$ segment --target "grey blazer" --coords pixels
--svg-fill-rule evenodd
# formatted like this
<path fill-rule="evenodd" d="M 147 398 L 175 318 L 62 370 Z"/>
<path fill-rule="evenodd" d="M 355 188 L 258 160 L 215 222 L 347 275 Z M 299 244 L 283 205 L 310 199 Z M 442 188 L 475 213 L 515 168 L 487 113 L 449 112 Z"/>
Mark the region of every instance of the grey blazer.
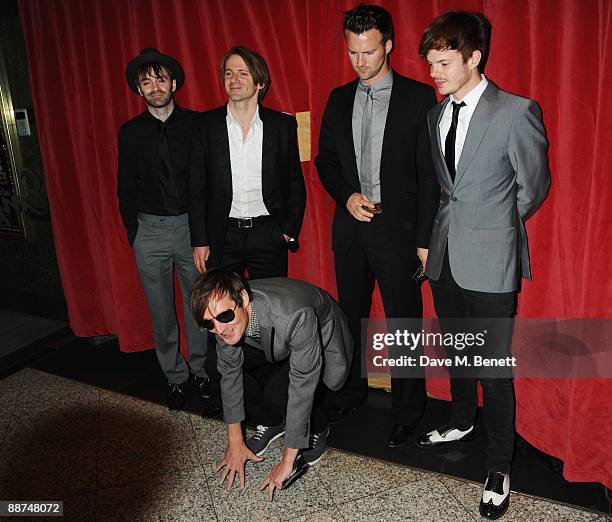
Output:
<path fill-rule="evenodd" d="M 547 195 L 550 183 L 547 153 L 548 145 L 537 102 L 502 91 L 490 81 L 481 97 L 471 118 L 463 149 L 457 165 L 454 185 L 444 160 L 439 130 L 439 122 L 450 97 L 432 108 L 428 115 L 428 122 L 434 166 L 441 188 L 441 198 L 432 233 L 425 275 L 436 281 L 440 276 L 446 244 L 453 277 L 461 288 L 485 292 L 502 293 L 517 290 L 521 276 L 531 280 L 530 263 L 525 221 L 536 211 Z"/>
<path fill-rule="evenodd" d="M 332 390 L 338 390 L 347 378 L 353 354 L 353 342 L 345 316 L 337 304 L 324 290 L 303 281 L 284 278 L 268 278 L 249 282 L 253 295 L 253 301 L 261 326 L 261 343 L 247 337 L 247 343 L 264 351 L 268 360 L 272 362 L 290 359 L 289 383 L 285 435 L 285 446 L 293 448 L 307 448 L 310 429 L 310 416 L 315 392 L 323 369 L 323 382 Z M 227 345 L 217 337 L 218 369 L 221 375 L 221 391 L 225 423 L 241 422 L 245 418 L 242 369 L 243 357 L 242 347 Z"/>

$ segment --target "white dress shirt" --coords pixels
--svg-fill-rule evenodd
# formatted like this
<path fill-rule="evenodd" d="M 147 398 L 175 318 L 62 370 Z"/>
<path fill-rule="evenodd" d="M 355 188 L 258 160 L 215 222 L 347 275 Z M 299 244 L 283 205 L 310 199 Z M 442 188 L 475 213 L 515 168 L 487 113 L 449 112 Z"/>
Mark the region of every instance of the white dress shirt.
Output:
<path fill-rule="evenodd" d="M 255 217 L 269 214 L 264 204 L 262 192 L 262 157 L 263 135 L 263 123 L 259 115 L 259 105 L 250 124 L 247 136 L 243 140 L 243 132 L 240 124 L 232 114 L 228 105 L 226 119 L 229 142 L 233 195 L 230 213 L 230 217 L 237 218 Z"/>
<path fill-rule="evenodd" d="M 450 101 L 446 106 L 439 125 L 439 130 L 442 147 L 444 154 L 444 144 L 452 122 L 452 102 L 460 103 L 464 102 L 466 106 L 461 108 L 459 112 L 455 143 L 455 168 L 457 167 L 461 154 L 472 116 L 480 98 L 489 83 L 484 75 L 481 75 L 481 82 L 476 86 L 461 100 L 456 99 L 451 93 L 450 97 Z"/>

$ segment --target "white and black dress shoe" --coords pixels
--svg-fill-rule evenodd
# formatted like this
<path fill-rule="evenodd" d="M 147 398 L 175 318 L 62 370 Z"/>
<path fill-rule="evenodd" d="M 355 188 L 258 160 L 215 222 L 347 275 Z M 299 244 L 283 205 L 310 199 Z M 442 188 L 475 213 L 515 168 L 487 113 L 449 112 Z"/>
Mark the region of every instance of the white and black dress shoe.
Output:
<path fill-rule="evenodd" d="M 474 433 L 474 426 L 472 426 L 466 430 L 460 430 L 449 424 L 437 429 L 432 430 L 420 436 L 416 441 L 416 446 L 422 449 L 437 448 L 448 445 L 473 439 Z"/>
<path fill-rule="evenodd" d="M 510 483 L 509 474 L 498 472 L 489 472 L 487 476 L 483 493 L 479 508 L 480 514 L 487 519 L 494 520 L 500 518 L 508 509 L 510 497 Z"/>

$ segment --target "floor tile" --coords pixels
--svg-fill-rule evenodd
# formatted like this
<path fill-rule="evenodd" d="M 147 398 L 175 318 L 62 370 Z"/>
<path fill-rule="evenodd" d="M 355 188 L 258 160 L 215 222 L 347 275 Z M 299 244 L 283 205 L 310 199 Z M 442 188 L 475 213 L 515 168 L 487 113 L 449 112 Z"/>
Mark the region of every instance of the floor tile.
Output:
<path fill-rule="evenodd" d="M 122 430 L 129 431 L 154 430 L 163 425 L 169 428 L 173 426 L 179 429 L 187 427 L 190 423 L 188 414 L 178 411 L 172 412 L 165 406 L 134 398 L 118 393 L 101 390 L 100 395 L 100 433 Z"/>
<path fill-rule="evenodd" d="M 135 428 L 130 424 L 129 428 L 102 431 L 99 435 L 100 439 L 98 462 L 98 483 L 101 488 L 137 480 L 145 476 L 163 475 L 201 467 L 201 462 L 191 426 L 186 417 L 184 422 L 173 422 L 162 416 L 148 416 L 138 412 L 133 413 L 142 423 L 140 428 Z"/>
<path fill-rule="evenodd" d="M 122 520 L 131 521 L 149 521 L 153 520 L 177 522 L 182 521 L 211 521 L 216 519 L 204 472 L 200 466 L 191 470 L 155 476 L 143 475 L 132 482 L 109 488 L 99 490 L 97 502 L 97 521 L 105 521 L 114 522 Z"/>
<path fill-rule="evenodd" d="M 350 454 L 331 449 L 328 449 L 320 463 L 314 468 L 329 491 L 331 492 L 335 502 L 339 503 L 379 493 L 402 484 L 412 483 L 425 477 L 426 473 L 401 466 L 393 465 L 376 460 Z"/>
<path fill-rule="evenodd" d="M 335 507 L 328 510 L 311 512 L 305 515 L 298 516 L 297 518 L 287 518 L 282 520 L 294 522 L 338 522 L 346 520 L 342 516 L 338 508 Z"/>
<path fill-rule="evenodd" d="M 98 426 L 99 390 L 93 387 L 33 370 L 27 370 L 22 381 L 21 390 L 11 413 L 10 423 L 6 432 L 6 444 L 26 438 L 48 442 L 66 439 L 95 440 Z"/>
<path fill-rule="evenodd" d="M 596 520 L 601 514 L 585 511 L 516 493 L 512 493 L 509 508 L 503 520 L 509 522 L 523 522 L 527 520 L 536 520 L 540 522 L 579 522 Z M 482 492 L 482 485 L 475 483 L 456 479 L 440 475 L 439 479 L 459 501 L 475 517 L 479 518 L 479 504 Z"/>
<path fill-rule="evenodd" d="M 215 421 L 192 415 L 190 419 L 195 434 L 195 438 L 197 446 L 202 459 L 209 468 L 217 463 L 222 459 L 227 447 L 227 436 L 226 425 L 221 421 Z"/>
<path fill-rule="evenodd" d="M 96 518 L 96 492 L 91 492 L 72 496 L 64 499 L 64 503 L 63 518 L 47 518 L 47 520 L 56 520 L 86 522 L 95 522 Z M 42 520 L 40 519 L 32 519 L 35 520 Z"/>
<path fill-rule="evenodd" d="M 21 390 L 22 381 L 25 374 L 24 369 L 0 380 L 0 448 L 2 445 L 4 431 L 8 426 L 9 421 Z"/>
<path fill-rule="evenodd" d="M 469 513 L 445 487 L 433 475 L 417 481 L 354 501 L 345 502 L 338 505 L 340 511 L 347 520 L 357 520 L 365 522 L 394 521 L 428 521 L 469 522 L 473 520 Z"/>
<path fill-rule="evenodd" d="M 96 441 L 75 438 L 71 441 L 67 440 L 53 442 L 46 440 L 44 432 L 37 432 L 37 437 L 33 437 L 30 431 L 29 435 L 19 442 L 16 438 L 3 448 L 0 454 L 0 488 L 2 499 L 29 500 L 60 500 L 79 493 L 96 491 L 96 462 L 97 454 Z"/>
<path fill-rule="evenodd" d="M 316 473 L 308 472 L 285 491 L 276 492 L 272 502 L 268 502 L 265 493 L 258 490 L 258 485 L 281 459 L 283 449 L 279 448 L 266 451 L 264 461 L 257 463 L 247 462 L 245 487 L 242 491 L 236 487 L 229 491 L 219 485 L 219 476 L 209 476 L 208 480 L 216 512 L 219 520 L 287 520 L 303 516 L 310 520 L 317 520 L 316 513 L 329 513 L 334 511 L 334 506 L 329 494 Z"/>

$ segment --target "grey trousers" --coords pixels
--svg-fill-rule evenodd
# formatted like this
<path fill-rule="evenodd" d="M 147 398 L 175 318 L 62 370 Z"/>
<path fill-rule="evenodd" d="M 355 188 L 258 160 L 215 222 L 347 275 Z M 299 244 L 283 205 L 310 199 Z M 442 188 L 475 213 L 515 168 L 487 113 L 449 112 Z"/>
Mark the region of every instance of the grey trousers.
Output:
<path fill-rule="evenodd" d="M 137 264 L 153 322 L 156 353 L 159 363 L 170 384 L 184 383 L 188 378 L 190 371 L 199 377 L 206 377 L 204 366 L 207 348 L 207 334 L 200 331 L 189 309 L 189 291 L 199 273 L 195 267 L 192 252 L 187 214 L 176 216 L 161 216 L 139 213 L 138 231 L 133 245 Z M 183 299 L 184 321 L 190 361 L 188 365 L 181 353 L 179 346 L 179 329 L 175 306 L 174 272 L 173 267 L 177 270 Z"/>

